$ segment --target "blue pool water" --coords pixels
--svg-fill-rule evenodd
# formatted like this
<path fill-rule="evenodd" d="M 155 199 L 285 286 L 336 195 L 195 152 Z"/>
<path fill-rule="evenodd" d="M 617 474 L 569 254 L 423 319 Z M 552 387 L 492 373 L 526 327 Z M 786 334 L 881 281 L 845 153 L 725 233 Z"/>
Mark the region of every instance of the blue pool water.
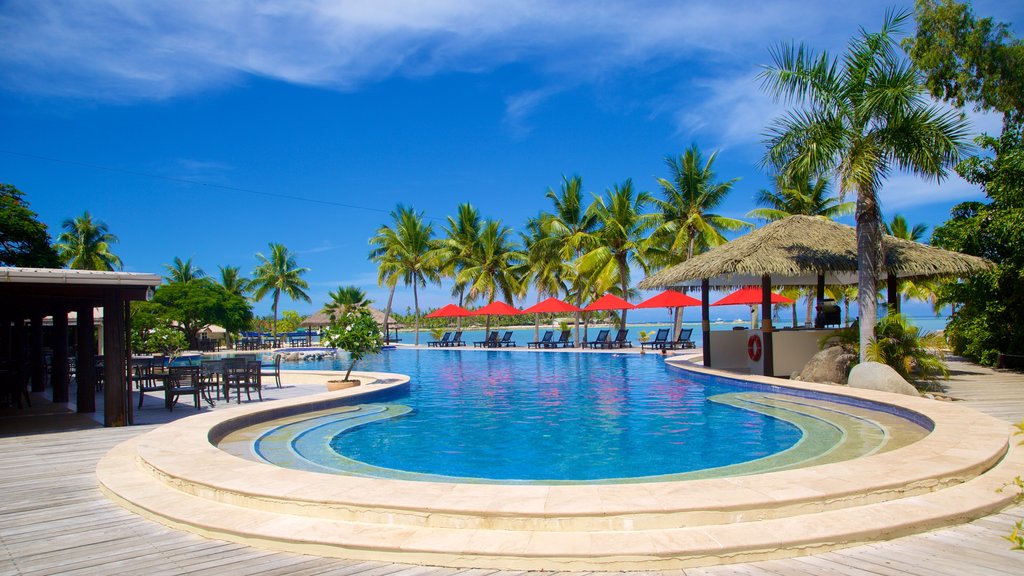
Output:
<path fill-rule="evenodd" d="M 706 469 L 753 460 L 791 448 L 803 435 L 795 425 L 762 414 L 708 401 L 709 396 L 742 390 L 736 386 L 713 383 L 706 385 L 688 380 L 685 372 L 666 366 L 659 355 L 629 355 L 446 350 L 391 350 L 358 363 L 356 370 L 402 373 L 412 377 L 408 393 L 385 401 L 413 408 L 408 414 L 366 424 L 334 436 L 329 445 L 342 456 L 378 467 L 434 475 L 505 480 L 588 480 L 652 476 Z M 343 358 L 282 365 L 286 369 L 345 369 L 348 361 Z"/>

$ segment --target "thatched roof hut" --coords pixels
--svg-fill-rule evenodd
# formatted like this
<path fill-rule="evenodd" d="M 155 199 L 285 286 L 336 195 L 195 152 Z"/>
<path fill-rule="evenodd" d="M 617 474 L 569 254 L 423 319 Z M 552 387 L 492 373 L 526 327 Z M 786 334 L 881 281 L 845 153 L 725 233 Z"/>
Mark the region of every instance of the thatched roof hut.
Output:
<path fill-rule="evenodd" d="M 330 317 L 325 308 L 306 318 L 298 325 L 301 327 L 320 327 L 327 326 L 330 322 Z M 383 327 L 384 319 L 384 312 L 372 307 L 367 307 L 374 319 Z M 388 321 L 388 329 L 397 329 L 405 327 L 396 321 L 392 315 Z"/>
<path fill-rule="evenodd" d="M 641 281 L 638 287 L 645 289 L 696 285 L 702 279 L 710 279 L 712 286 L 760 285 L 762 277 L 770 276 L 774 285 L 815 285 L 818 274 L 824 274 L 828 284 L 848 284 L 857 282 L 857 251 L 855 228 L 823 218 L 795 215 L 769 224 L 680 264 L 663 270 Z M 962 254 L 886 235 L 884 239 L 885 260 L 882 275 L 892 274 L 899 278 L 950 277 L 964 276 L 991 268 L 991 263 L 981 258 Z"/>

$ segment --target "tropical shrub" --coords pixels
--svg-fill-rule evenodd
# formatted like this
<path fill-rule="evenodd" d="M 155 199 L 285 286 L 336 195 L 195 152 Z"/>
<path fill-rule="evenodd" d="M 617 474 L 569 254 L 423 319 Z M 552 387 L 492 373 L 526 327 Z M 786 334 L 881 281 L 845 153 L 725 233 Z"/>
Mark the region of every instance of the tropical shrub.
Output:
<path fill-rule="evenodd" d="M 891 314 L 884 317 L 875 325 L 875 336 L 869 343 L 866 356 L 868 360 L 887 364 L 909 381 L 916 379 L 921 380 L 933 380 L 939 375 L 948 378 L 948 370 L 940 358 L 926 347 L 919 327 L 915 326 L 902 314 Z"/>
<path fill-rule="evenodd" d="M 345 380 L 349 380 L 351 372 L 358 361 L 368 355 L 379 353 L 383 346 L 383 336 L 380 331 L 379 326 L 367 309 L 356 309 L 339 314 L 321 334 L 321 341 L 327 346 L 344 350 L 348 353 L 351 361 L 345 376 Z"/>

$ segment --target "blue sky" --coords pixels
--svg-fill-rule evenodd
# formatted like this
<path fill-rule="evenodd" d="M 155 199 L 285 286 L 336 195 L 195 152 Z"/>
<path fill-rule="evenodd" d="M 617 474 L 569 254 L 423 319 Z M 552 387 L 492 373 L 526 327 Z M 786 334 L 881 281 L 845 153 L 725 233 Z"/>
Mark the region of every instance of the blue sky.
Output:
<path fill-rule="evenodd" d="M 775 42 L 793 41 L 839 52 L 860 26 L 877 29 L 890 2 L 547 2 L 328 2 L 193 2 L 11 0 L 0 4 L 0 181 L 18 186 L 56 237 L 64 220 L 88 210 L 121 239 L 116 248 L 128 271 L 161 273 L 173 257 L 190 258 L 211 275 L 223 264 L 251 271 L 269 242 L 285 243 L 306 268 L 313 304 L 284 302 L 282 308 L 311 312 L 339 285 L 357 284 L 383 307 L 387 292 L 376 287 L 376 270 L 367 259 L 368 239 L 399 202 L 417 207 L 439 228 L 458 203 L 468 202 L 514 228 L 549 205 L 544 191 L 557 187 L 562 175 L 581 174 L 587 192 L 598 193 L 630 177 L 640 189 L 656 192 L 655 178 L 665 176 L 664 157 L 696 143 L 706 152 L 721 150 L 716 167 L 721 179 L 741 177 L 722 213 L 742 218 L 768 180 L 759 167 L 764 127 L 784 109 L 762 94 L 755 77 Z M 954 175 L 940 185 L 897 174 L 882 189 L 883 210 L 934 226 L 947 218 L 951 205 L 982 194 Z M 979 0 L 974 13 L 1009 22 L 1020 36 L 1024 4 Z M 423 308 L 449 303 L 449 284 L 421 291 Z M 971 113 L 976 132 L 998 130 L 999 118 Z M 411 289 L 398 289 L 395 309 L 412 307 Z M 257 305 L 257 313 L 269 312 L 269 299 Z"/>

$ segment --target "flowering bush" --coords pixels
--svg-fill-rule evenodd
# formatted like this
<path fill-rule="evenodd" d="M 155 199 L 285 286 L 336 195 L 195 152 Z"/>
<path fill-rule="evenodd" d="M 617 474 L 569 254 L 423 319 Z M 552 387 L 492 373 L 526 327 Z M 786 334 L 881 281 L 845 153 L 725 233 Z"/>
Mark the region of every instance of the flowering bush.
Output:
<path fill-rule="evenodd" d="M 323 332 L 321 336 L 321 342 L 328 346 L 344 350 L 348 353 L 351 361 L 344 380 L 348 380 L 352 370 L 357 362 L 367 355 L 376 354 L 380 352 L 383 346 L 383 338 L 378 325 L 368 310 L 360 308 L 342 312 L 334 317 L 329 325 Z"/>

